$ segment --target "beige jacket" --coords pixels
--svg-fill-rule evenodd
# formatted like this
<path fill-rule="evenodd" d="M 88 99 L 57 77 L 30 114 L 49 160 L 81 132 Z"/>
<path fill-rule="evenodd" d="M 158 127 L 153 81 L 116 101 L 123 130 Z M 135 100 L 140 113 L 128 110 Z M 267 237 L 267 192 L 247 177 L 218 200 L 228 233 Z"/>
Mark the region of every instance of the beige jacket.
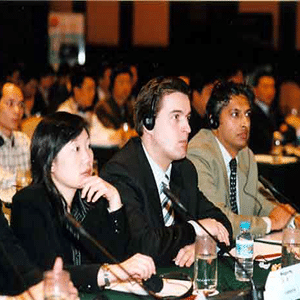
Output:
<path fill-rule="evenodd" d="M 229 182 L 223 157 L 219 146 L 211 130 L 202 129 L 193 137 L 189 144 L 187 157 L 191 160 L 197 169 L 198 177 L 198 186 L 205 196 L 223 211 L 231 222 L 233 229 L 233 238 L 240 232 L 239 226 L 241 221 L 247 220 L 251 222 L 251 231 L 256 237 L 265 235 L 267 228 L 266 223 L 261 216 L 267 216 L 275 205 L 266 199 L 273 196 L 266 190 L 258 180 L 258 175 L 257 164 L 252 151 L 247 147 L 242 150 L 238 153 L 238 164 L 237 168 L 239 189 L 240 215 L 234 214 L 231 210 L 229 196 Z M 268 194 L 269 196 L 263 195 L 261 191 Z"/>

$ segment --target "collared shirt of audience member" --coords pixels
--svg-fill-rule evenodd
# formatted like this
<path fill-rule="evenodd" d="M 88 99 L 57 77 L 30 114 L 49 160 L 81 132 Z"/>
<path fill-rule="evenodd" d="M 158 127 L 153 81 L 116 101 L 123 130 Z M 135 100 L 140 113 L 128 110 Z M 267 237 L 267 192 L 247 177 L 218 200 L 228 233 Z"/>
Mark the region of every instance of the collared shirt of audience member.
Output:
<path fill-rule="evenodd" d="M 167 227 L 163 217 L 163 212 L 160 195 L 164 197 L 161 193 L 161 186 L 166 174 L 170 180 L 169 185 L 172 191 L 193 216 L 221 241 L 229 245 L 231 236 L 231 228 L 230 223 L 224 214 L 207 199 L 197 187 L 198 180 L 195 168 L 189 160 L 185 158 L 190 130 L 189 119 L 191 111 L 190 98 L 190 90 L 183 80 L 177 77 L 165 78 L 161 77 L 152 79 L 142 87 L 135 104 L 135 127 L 140 137 L 133 137 L 104 167 L 101 175 L 116 186 L 124 202 L 130 226 L 131 238 L 129 252 L 139 252 L 149 255 L 160 265 L 169 265 L 173 263 L 180 266 L 190 266 L 194 260 L 194 243 L 196 235 L 205 233 L 196 222 L 179 213 L 172 204 L 172 215 L 175 221 Z"/>
<path fill-rule="evenodd" d="M 257 164 L 253 154 L 248 145 L 250 130 L 251 107 L 254 96 L 251 88 L 246 85 L 223 81 L 216 84 L 208 101 L 206 110 L 211 129 L 203 129 L 189 142 L 188 151 L 188 158 L 192 161 L 196 168 L 198 175 L 198 186 L 209 199 L 224 212 L 231 222 L 233 229 L 234 236 L 238 235 L 240 222 L 246 220 L 251 222 L 251 232 L 256 236 L 262 236 L 268 233 L 272 230 L 278 230 L 283 228 L 289 223 L 295 211 L 288 205 L 277 205 L 270 201 L 275 198 L 266 190 L 258 180 L 258 175 Z M 230 186 L 229 182 L 230 170 L 229 163 L 232 158 L 237 158 L 237 201 L 238 213 L 233 213 L 231 209 L 230 200 Z"/>
<path fill-rule="evenodd" d="M 91 148 L 87 122 L 82 117 L 64 112 L 56 112 L 55 114 L 47 116 L 38 124 L 33 136 L 31 146 L 31 158 L 33 182 L 28 187 L 17 192 L 13 199 L 11 222 L 11 227 L 25 250 L 30 260 L 42 270 L 47 270 L 52 266 L 57 255 L 62 257 L 67 269 L 70 273 L 75 286 L 81 290 L 95 290 L 104 285 L 104 271 L 108 269 L 108 278 L 112 283 L 118 278 L 126 280 L 128 276 L 122 269 L 109 258 L 90 241 L 86 238 L 81 236 L 66 220 L 66 213 L 71 214 L 85 229 L 91 235 L 116 258 L 129 273 L 139 279 L 148 278 L 156 271 L 153 260 L 149 257 L 139 254 L 129 257 L 127 252 L 128 230 L 125 212 L 117 189 L 97 176 L 92 176 L 93 154 Z M 110 263 L 105 269 L 101 267 L 103 263 Z"/>
<path fill-rule="evenodd" d="M 0 295 L 6 295 L 5 299 L 22 299 L 24 300 L 29 299 L 44 300 L 43 277 L 42 270 L 40 270 L 30 262 L 25 252 L 20 245 L 19 241 L 14 235 L 5 218 L 1 208 L 0 209 L 0 287 Z M 70 290 L 69 288 L 70 298 L 72 300 L 78 299 L 78 293 L 71 282 L 69 282 Z M 61 258 L 56 258 L 53 270 L 58 274 L 62 269 L 62 262 Z"/>
<path fill-rule="evenodd" d="M 8 82 L 3 85 L 1 90 L 0 99 L 0 151 L 1 185 L 1 189 L 6 190 L 8 193 L 1 194 L 2 201 L 11 202 L 11 199 L 5 199 L 4 195 L 13 196 L 7 190 L 15 190 L 17 186 L 21 187 L 27 185 L 30 180 L 30 141 L 27 135 L 19 131 L 19 127 L 24 113 L 24 99 L 23 94 L 20 88 L 14 84 Z"/>
<path fill-rule="evenodd" d="M 296 133 L 294 128 L 284 122 L 284 117 L 279 110 L 277 106 L 277 101 L 275 101 L 276 91 L 276 76 L 271 72 L 263 70 L 255 74 L 253 81 L 253 87 L 255 95 L 255 99 L 252 110 L 251 129 L 249 144 L 252 151 L 256 154 L 270 154 L 272 150 L 274 131 L 280 131 L 282 135 L 282 143 L 284 144 L 296 141 Z"/>

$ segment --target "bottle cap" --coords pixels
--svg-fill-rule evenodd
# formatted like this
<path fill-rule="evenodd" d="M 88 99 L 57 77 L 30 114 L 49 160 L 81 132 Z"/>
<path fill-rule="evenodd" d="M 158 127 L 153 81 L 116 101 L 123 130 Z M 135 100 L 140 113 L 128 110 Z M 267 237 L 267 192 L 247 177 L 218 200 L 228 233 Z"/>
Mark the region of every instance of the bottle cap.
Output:
<path fill-rule="evenodd" d="M 250 228 L 250 222 L 248 221 L 244 221 L 240 223 L 240 228 L 245 230 L 249 230 Z"/>

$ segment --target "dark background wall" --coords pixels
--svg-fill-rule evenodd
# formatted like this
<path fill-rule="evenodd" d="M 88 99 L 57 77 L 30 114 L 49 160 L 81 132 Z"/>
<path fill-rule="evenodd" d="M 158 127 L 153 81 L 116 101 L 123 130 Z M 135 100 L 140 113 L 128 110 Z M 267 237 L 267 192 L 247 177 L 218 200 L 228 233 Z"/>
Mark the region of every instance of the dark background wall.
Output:
<path fill-rule="evenodd" d="M 144 46 L 134 45 L 133 31 L 135 6 L 133 1 L 121 1 L 118 5 L 118 40 L 117 45 L 109 45 L 87 41 L 86 50 L 87 64 L 93 65 L 108 56 L 115 57 L 121 57 L 139 63 L 143 71 L 154 75 L 162 73 L 182 73 L 205 66 L 220 65 L 233 61 L 250 65 L 269 62 L 284 66 L 287 57 L 298 60 L 298 52 L 296 48 L 296 22 L 297 2 L 280 2 L 277 7 L 279 11 L 279 32 L 278 40 L 274 42 L 274 16 L 270 13 L 241 13 L 239 1 L 233 2 L 183 2 L 177 1 L 168 3 L 168 46 Z M 3 74 L 11 63 L 24 62 L 31 65 L 37 72 L 47 64 L 47 45 L 48 41 L 47 30 L 47 13 L 54 8 L 57 10 L 87 13 L 89 3 L 85 1 L 23 1 L 18 2 L 10 1 L 0 3 L 0 66 Z M 90 26 L 87 30 L 101 30 L 96 26 Z"/>

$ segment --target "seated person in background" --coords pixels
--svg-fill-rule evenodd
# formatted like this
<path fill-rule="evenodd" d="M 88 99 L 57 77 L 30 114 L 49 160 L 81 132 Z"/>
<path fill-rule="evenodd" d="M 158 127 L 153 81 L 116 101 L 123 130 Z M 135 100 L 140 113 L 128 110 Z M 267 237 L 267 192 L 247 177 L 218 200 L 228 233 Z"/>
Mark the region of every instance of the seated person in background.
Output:
<path fill-rule="evenodd" d="M 191 110 L 189 97 L 190 93 L 189 88 L 183 80 L 175 78 L 156 78 L 151 80 L 141 89 L 135 104 L 135 124 L 139 137 L 134 137 L 102 168 L 102 176 L 117 187 L 125 205 L 130 227 L 131 235 L 129 253 L 140 252 L 150 256 L 158 263 L 162 265 L 170 265 L 174 260 L 176 265 L 183 266 L 190 266 L 194 260 L 194 243 L 196 234 L 205 234 L 197 222 L 190 220 L 175 210 L 171 202 L 162 191 L 162 184 L 170 185 L 170 188 L 192 215 L 222 242 L 229 244 L 231 233 L 230 223 L 224 214 L 207 199 L 197 187 L 197 175 L 194 166 L 185 158 L 188 138 L 190 132 L 189 119 Z"/>
<path fill-rule="evenodd" d="M 109 89 L 110 83 L 110 79 L 112 68 L 111 64 L 108 63 L 110 62 L 104 61 L 100 64 L 98 73 L 97 86 L 97 92 L 98 100 L 99 102 L 109 98 L 110 94 Z"/>
<path fill-rule="evenodd" d="M 5 83 L 0 91 L 0 161 L 1 175 L 5 176 L 5 178 L 0 177 L 0 188 L 1 192 L 7 190 L 5 191 L 16 189 L 16 186 L 26 186 L 30 180 L 30 140 L 26 134 L 18 131 L 24 112 L 24 98 L 21 89 L 13 83 Z M 1 199 L 5 202 L 11 202 L 11 194 L 6 200 L 4 195 L 1 193 Z"/>
<path fill-rule="evenodd" d="M 72 69 L 71 82 L 72 87 L 71 96 L 58 107 L 57 111 L 64 111 L 69 113 L 76 114 L 84 118 L 88 123 L 90 127 L 90 134 L 91 142 L 92 146 L 100 147 L 104 147 L 119 146 L 120 142 L 120 134 L 116 132 L 113 128 L 107 128 L 98 120 L 97 116 L 94 112 L 94 107 L 96 91 L 96 84 L 94 79 L 84 67 L 77 65 Z"/>
<path fill-rule="evenodd" d="M 43 300 L 43 281 L 42 283 L 43 276 L 42 272 L 38 269 L 29 261 L 28 257 L 10 228 L 4 216 L 1 207 L 0 210 L 0 286 L 0 295 L 14 295 L 13 299 L 31 299 L 32 295 L 35 300 Z M 59 273 L 62 269 L 62 264 L 61 259 L 56 259 L 53 269 Z M 70 281 L 70 291 L 72 295 L 71 299 L 77 299 L 77 291 Z M 14 296 L 19 294 L 19 296 Z"/>
<path fill-rule="evenodd" d="M 198 72 L 191 77 L 191 84 L 190 84 L 192 91 L 192 100 L 191 105 L 192 103 L 190 122 L 191 131 L 189 135 L 189 140 L 202 128 L 208 128 L 208 125 L 206 117 L 206 105 L 209 98 L 211 94 L 212 89 L 217 79 L 217 75 L 213 74 L 208 74 L 210 73 L 204 71 L 204 76 L 202 71 L 201 76 Z"/>
<path fill-rule="evenodd" d="M 272 150 L 274 132 L 280 130 L 283 136 L 282 143 L 287 144 L 285 143 L 293 142 L 296 138 L 295 129 L 284 123 L 284 119 L 282 115 L 276 107 L 275 97 L 276 93 L 276 81 L 275 77 L 271 72 L 265 71 L 260 71 L 254 76 L 253 84 L 255 95 L 255 99 L 252 110 L 251 123 L 251 128 L 249 146 L 255 154 L 270 154 Z"/>
<path fill-rule="evenodd" d="M 149 278 L 155 271 L 155 267 L 151 258 L 138 254 L 128 259 L 127 251 L 128 231 L 124 209 L 117 189 L 97 176 L 92 176 L 93 154 L 91 150 L 87 124 L 82 117 L 64 112 L 58 112 L 43 119 L 37 127 L 33 136 L 31 150 L 31 157 L 33 181 L 31 185 L 17 193 L 13 199 L 11 226 L 16 236 L 27 253 L 32 262 L 43 270 L 49 269 L 57 256 L 62 257 L 74 283 L 81 290 L 90 290 L 105 285 L 104 276 L 105 270 L 108 270 L 108 281 L 117 281 L 117 276 L 122 279 L 127 279 L 128 275 L 116 264 L 100 266 L 104 263 L 113 263 L 93 243 L 86 238 L 81 236 L 76 229 L 66 220 L 66 213 L 70 214 L 98 241 L 113 255 L 120 261 L 126 259 L 121 265 L 132 275 L 138 278 Z"/>
<path fill-rule="evenodd" d="M 125 142 L 126 143 L 128 139 L 137 134 L 133 128 L 134 127 L 133 120 L 133 106 L 132 85 L 132 74 L 128 65 L 120 64 L 113 68 L 110 79 L 110 85 L 109 89 L 110 93 L 110 97 L 103 101 L 99 101 L 95 109 L 98 118 L 103 125 L 107 128 L 109 128 L 123 132 L 123 140 L 119 146 L 123 146 Z"/>
<path fill-rule="evenodd" d="M 198 175 L 198 186 L 208 198 L 226 214 L 232 224 L 234 238 L 240 232 L 239 223 L 246 220 L 251 222 L 251 232 L 256 236 L 262 236 L 273 230 L 283 229 L 291 219 L 294 211 L 289 205 L 276 205 L 269 200 L 276 200 L 262 185 L 258 180 L 257 165 L 253 153 L 247 146 L 249 138 L 250 128 L 251 105 L 254 97 L 252 90 L 246 85 L 229 82 L 219 82 L 213 90 L 206 109 L 211 129 L 201 129 L 188 144 L 188 157 L 195 165 Z M 236 180 L 230 180 L 231 171 L 230 167 L 232 159 L 236 164 L 236 169 L 232 171 L 235 175 Z"/>

